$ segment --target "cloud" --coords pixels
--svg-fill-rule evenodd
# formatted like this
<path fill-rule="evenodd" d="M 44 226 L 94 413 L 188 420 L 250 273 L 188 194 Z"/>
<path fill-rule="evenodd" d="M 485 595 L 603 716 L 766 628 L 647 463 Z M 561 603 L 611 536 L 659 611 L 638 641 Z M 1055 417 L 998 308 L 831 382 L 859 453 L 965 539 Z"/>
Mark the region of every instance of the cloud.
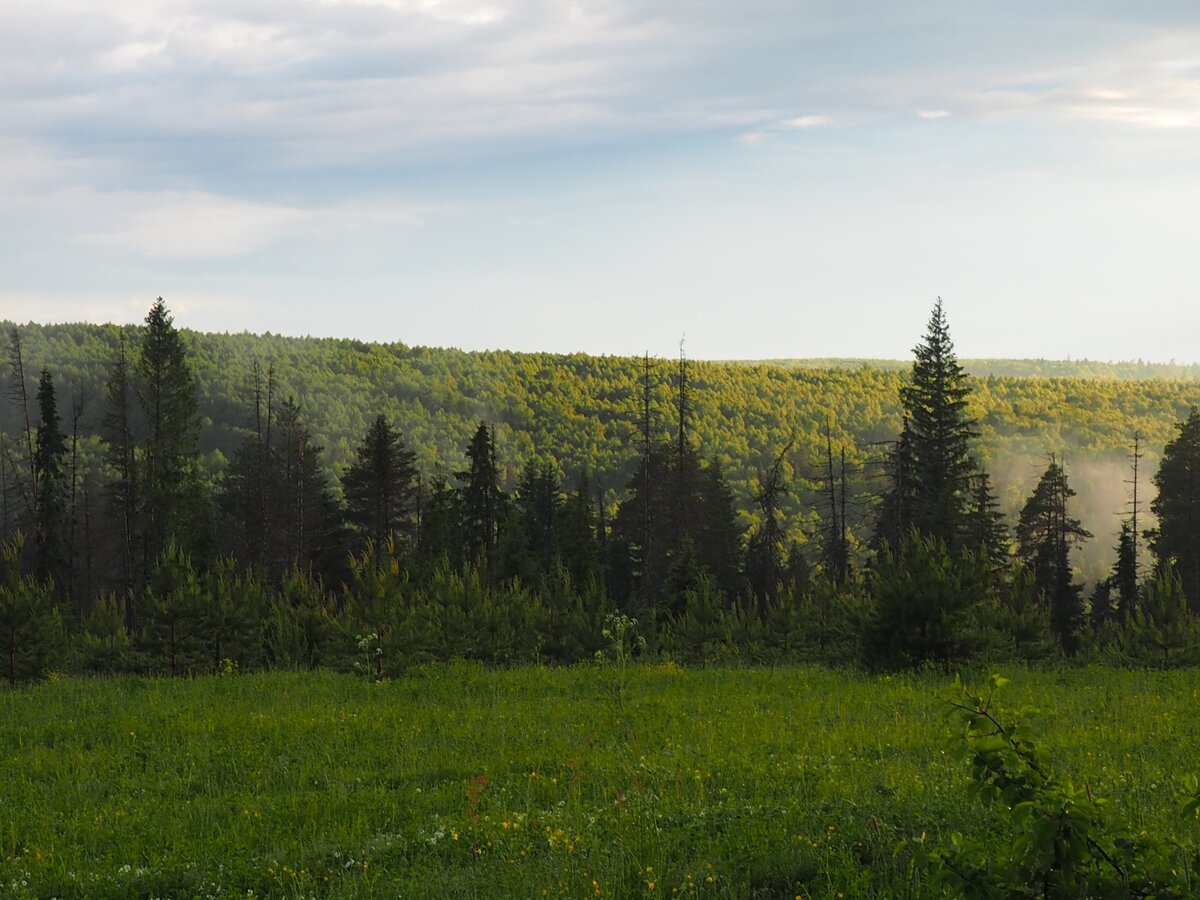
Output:
<path fill-rule="evenodd" d="M 231 257 L 252 253 L 304 223 L 311 215 L 302 209 L 275 206 L 197 192 L 170 192 L 143 195 L 129 194 L 114 195 L 92 198 L 116 214 L 112 226 L 87 236 L 95 242 L 132 251 L 149 258 L 185 260 Z"/>
<path fill-rule="evenodd" d="M 916 114 L 920 119 L 933 120 L 942 119 L 951 116 L 950 111 L 938 109 L 940 110 L 918 110 Z"/>
<path fill-rule="evenodd" d="M 828 127 L 833 124 L 832 118 L 825 115 L 807 115 L 789 119 L 782 123 L 785 128 L 797 130 L 806 130 L 816 128 Z"/>
<path fill-rule="evenodd" d="M 790 4 L 753 0 L 748 10 L 708 0 L 611 0 L 603 4 L 538 0 L 133 0 L 105 7 L 81 0 L 11 3 L 0 38 L 0 136 L 50 148 L 51 155 L 103 168 L 104 187 L 241 193 L 266 172 L 389 172 L 417 163 L 721 133 L 753 143 L 762 135 L 843 126 L 885 124 L 904 116 L 974 118 L 1052 116 L 1138 127 L 1180 127 L 1194 122 L 1194 35 L 1185 26 L 1167 29 L 1148 13 L 1134 21 L 1096 19 L 1095 10 L 1071 2 L 1040 13 L 1038 29 L 1019 28 L 1020 12 L 974 11 L 943 2 L 869 6 L 852 12 L 832 3 Z M 1057 70 L 1057 84 L 1030 83 L 1031 73 Z M 1133 98 L 1104 100 L 1088 91 L 1130 92 L 1132 79 Z M 1105 73 L 1119 59 L 1129 71 Z"/>

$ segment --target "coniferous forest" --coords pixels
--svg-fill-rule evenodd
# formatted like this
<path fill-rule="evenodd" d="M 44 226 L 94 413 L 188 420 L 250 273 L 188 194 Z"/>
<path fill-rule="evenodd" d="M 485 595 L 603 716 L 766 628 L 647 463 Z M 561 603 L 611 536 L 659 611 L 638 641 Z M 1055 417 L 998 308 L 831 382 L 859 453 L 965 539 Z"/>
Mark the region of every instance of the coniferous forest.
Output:
<path fill-rule="evenodd" d="M 0 614 L 3 679 L 15 683 L 56 671 L 186 674 L 267 668 L 353 668 L 388 678 L 435 660 L 572 663 L 604 651 L 616 629 L 639 653 L 683 663 L 813 661 L 886 670 L 984 660 L 1082 660 L 1164 668 L 1200 662 L 1200 494 L 1193 474 L 1200 465 L 1200 384 L 1186 380 L 1059 377 L 966 374 L 939 300 L 906 368 L 745 365 L 672 360 L 442 351 L 358 342 L 186 333 L 159 299 L 140 326 L 10 326 L 0 489 L 4 538 Z"/>

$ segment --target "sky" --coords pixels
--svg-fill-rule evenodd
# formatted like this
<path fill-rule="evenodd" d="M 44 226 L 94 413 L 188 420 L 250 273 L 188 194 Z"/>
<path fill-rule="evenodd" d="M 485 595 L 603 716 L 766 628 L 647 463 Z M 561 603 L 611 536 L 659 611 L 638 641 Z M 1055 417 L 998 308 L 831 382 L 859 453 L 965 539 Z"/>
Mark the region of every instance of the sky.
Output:
<path fill-rule="evenodd" d="M 940 295 L 960 356 L 1200 361 L 1200 3 L 1046 2 L 721 0 L 0 0 L 0 319 L 137 322 L 161 295 L 181 326 L 208 331 L 266 331 L 480 349 L 674 355 L 683 336 L 691 358 L 908 357 Z"/>

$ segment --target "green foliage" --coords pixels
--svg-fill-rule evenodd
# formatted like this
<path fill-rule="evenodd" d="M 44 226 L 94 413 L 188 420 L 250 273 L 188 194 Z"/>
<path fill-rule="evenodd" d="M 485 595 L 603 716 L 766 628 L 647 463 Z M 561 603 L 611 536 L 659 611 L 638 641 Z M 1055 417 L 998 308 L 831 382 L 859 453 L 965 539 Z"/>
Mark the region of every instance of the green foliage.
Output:
<path fill-rule="evenodd" d="M 92 609 L 83 621 L 83 631 L 79 643 L 79 663 L 84 672 L 110 674 L 130 671 L 135 665 L 133 642 L 127 626 L 127 605 L 115 595 L 107 594 L 98 598 Z"/>
<path fill-rule="evenodd" d="M 1100 634 L 1099 643 L 1106 649 L 1105 658 L 1123 665 L 1146 666 L 1164 668 L 1195 665 L 1200 662 L 1200 619 L 1191 611 L 1178 574 L 1168 567 L 1163 567 L 1144 583 L 1140 592 L 1142 599 L 1128 618 L 1114 622 Z"/>
<path fill-rule="evenodd" d="M 409 544 L 414 540 L 414 499 L 417 473 L 414 454 L 405 444 L 400 433 L 381 413 L 373 421 L 370 428 L 356 451 L 355 459 L 341 477 L 349 521 L 363 537 L 381 548 L 387 541 L 399 541 Z"/>
<path fill-rule="evenodd" d="M 1018 560 L 1012 564 L 1007 576 L 1000 584 L 998 597 L 995 602 L 981 604 L 976 611 L 976 620 L 983 643 L 981 657 L 988 660 L 1004 660 L 1047 661 L 1060 655 L 1060 649 L 1051 632 L 1049 607 L 1037 586 L 1032 571 Z"/>
<path fill-rule="evenodd" d="M 320 581 L 302 569 L 292 569 L 285 577 L 277 594 L 272 596 L 264 625 L 264 646 L 267 664 L 273 667 L 311 669 L 320 666 L 337 666 L 343 654 L 345 643 L 335 618 L 331 599 Z"/>
<path fill-rule="evenodd" d="M 1077 649 L 1083 621 L 1082 588 L 1074 583 L 1070 557 L 1071 548 L 1092 537 L 1069 512 L 1068 502 L 1077 493 L 1069 487 L 1064 469 L 1056 457 L 1052 456 L 1034 491 L 1023 506 L 1017 527 L 1018 555 L 1032 574 L 1037 589 L 1043 594 L 1049 607 L 1051 629 L 1066 652 L 1071 655 Z"/>
<path fill-rule="evenodd" d="M 1193 611 L 1200 612 L 1200 410 L 1194 407 L 1186 420 L 1177 426 L 1177 434 L 1164 448 L 1161 464 L 1153 479 L 1159 493 L 1150 507 L 1158 518 L 1157 527 L 1150 533 L 1151 547 L 1160 563 L 1172 565 L 1181 580 L 1184 593 L 1191 603 Z"/>
<path fill-rule="evenodd" d="M 197 387 L 188 359 L 187 348 L 162 299 L 158 298 L 149 311 L 141 335 L 134 370 L 137 381 L 137 397 L 144 423 L 145 433 L 138 470 L 143 480 L 140 489 L 144 564 L 147 568 L 173 539 L 190 546 L 203 530 L 195 519 L 198 508 L 196 463 L 199 451 L 200 421 Z"/>
<path fill-rule="evenodd" d="M 204 587 L 187 553 L 172 540 L 167 545 L 149 574 L 146 585 L 136 600 L 136 619 L 140 628 L 137 644 L 139 651 L 144 654 L 151 669 L 175 676 L 204 670 L 207 660 L 204 630 L 207 604 Z"/>
<path fill-rule="evenodd" d="M 940 297 L 930 317 L 923 341 L 915 348 L 911 382 L 900 390 L 908 439 L 899 445 L 897 452 L 906 453 L 908 458 L 901 468 L 909 476 L 898 479 L 892 486 L 893 491 L 904 494 L 900 527 L 905 530 L 912 528 L 955 549 L 962 546 L 968 529 L 966 513 L 971 492 L 971 480 L 976 467 L 970 453 L 975 434 L 975 424 L 968 408 L 969 386 L 954 353 Z"/>
<path fill-rule="evenodd" d="M 64 640 L 63 625 L 53 601 L 53 588 L 51 583 L 29 575 L 22 575 L 20 566 L 23 538 L 18 532 L 0 543 L 0 676 L 10 684 L 37 679 L 44 676 L 49 669 L 60 662 Z"/>
<path fill-rule="evenodd" d="M 980 640 L 974 629 L 975 608 L 992 597 L 991 569 L 987 557 L 965 550 L 953 556 L 942 542 L 913 530 L 895 551 L 886 546 L 879 556 L 871 578 L 871 593 L 875 606 L 864 625 L 862 659 L 870 668 L 886 670 L 908 668 L 925 664 L 946 665 L 964 661 L 972 655 Z"/>
<path fill-rule="evenodd" d="M 953 832 L 948 847 L 929 850 L 922 844 L 916 846 L 916 860 L 948 888 L 969 898 L 1085 898 L 1193 897 L 1196 876 L 1200 874 L 1200 854 L 1194 840 L 1184 844 L 1165 836 L 1152 836 L 1112 821 L 1105 811 L 1109 801 L 1097 795 L 1087 780 L 1080 783 L 1056 773 L 1052 760 L 1039 746 L 1025 721 L 1035 710 L 1026 707 L 1004 714 L 993 697 L 1009 680 L 994 674 L 984 695 L 972 694 L 958 679 L 946 702 L 961 727 L 950 745 L 958 761 L 970 767 L 972 796 L 1005 814 L 1015 834 L 1010 841 L 992 834 L 971 838 Z M 1188 797 L 1180 808 L 1183 816 L 1195 822 L 1200 796 L 1194 775 L 1187 782 Z"/>
<path fill-rule="evenodd" d="M 735 651 L 736 643 L 734 637 L 735 615 L 710 577 L 702 576 L 683 591 L 680 613 L 668 617 L 663 647 L 672 658 L 691 664 L 713 663 L 729 658 Z"/>
<path fill-rule="evenodd" d="M 681 897 L 935 900 L 965 893 L 910 868 L 911 852 L 893 853 L 899 839 L 927 832 L 927 846 L 949 846 L 945 835 L 958 831 L 1002 854 L 1016 833 L 1002 804 L 983 807 L 967 793 L 968 771 L 941 749 L 946 726 L 934 693 L 946 678 L 922 673 L 885 676 L 816 667 L 724 668 L 632 662 L 626 670 L 623 729 L 610 701 L 613 666 L 487 668 L 463 662 L 413 668 L 402 678 L 376 683 L 332 672 L 269 672 L 186 679 L 69 677 L 0 694 L 0 895 L 8 898 L 322 898 L 326 900 L 568 897 L 634 898 Z M 1198 820 L 1179 821 L 1171 785 L 1194 754 L 1196 671 L 1140 672 L 1073 669 L 1014 673 L 1010 704 L 1052 708 L 1035 741 L 1055 767 L 1108 798 L 1104 819 L 1187 845 Z"/>

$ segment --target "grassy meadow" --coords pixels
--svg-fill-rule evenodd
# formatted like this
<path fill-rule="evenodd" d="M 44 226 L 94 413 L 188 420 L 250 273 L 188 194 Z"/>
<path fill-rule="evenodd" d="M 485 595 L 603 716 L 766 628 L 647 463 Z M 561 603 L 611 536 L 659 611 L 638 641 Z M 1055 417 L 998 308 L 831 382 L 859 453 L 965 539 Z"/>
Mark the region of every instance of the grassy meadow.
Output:
<path fill-rule="evenodd" d="M 686 670 L 669 666 L 485 669 L 468 663 L 423 669 L 400 680 L 375 684 L 348 675 L 280 673 L 194 679 L 61 679 L 0 693 L 0 896 L 20 898 L 393 897 L 920 897 L 937 895 L 912 872 L 900 841 L 993 830 L 1000 841 L 1007 826 L 968 797 L 966 774 L 945 747 L 951 727 L 937 693 L 949 680 L 938 674 L 879 676 L 811 668 Z M 1139 673 L 1078 669 L 1011 672 L 1005 703 L 1038 705 L 1037 732 L 1058 766 L 1112 799 L 1112 814 L 1157 830 L 1189 828 L 1174 817 L 1176 783 L 1198 768 L 1200 672 Z"/>

